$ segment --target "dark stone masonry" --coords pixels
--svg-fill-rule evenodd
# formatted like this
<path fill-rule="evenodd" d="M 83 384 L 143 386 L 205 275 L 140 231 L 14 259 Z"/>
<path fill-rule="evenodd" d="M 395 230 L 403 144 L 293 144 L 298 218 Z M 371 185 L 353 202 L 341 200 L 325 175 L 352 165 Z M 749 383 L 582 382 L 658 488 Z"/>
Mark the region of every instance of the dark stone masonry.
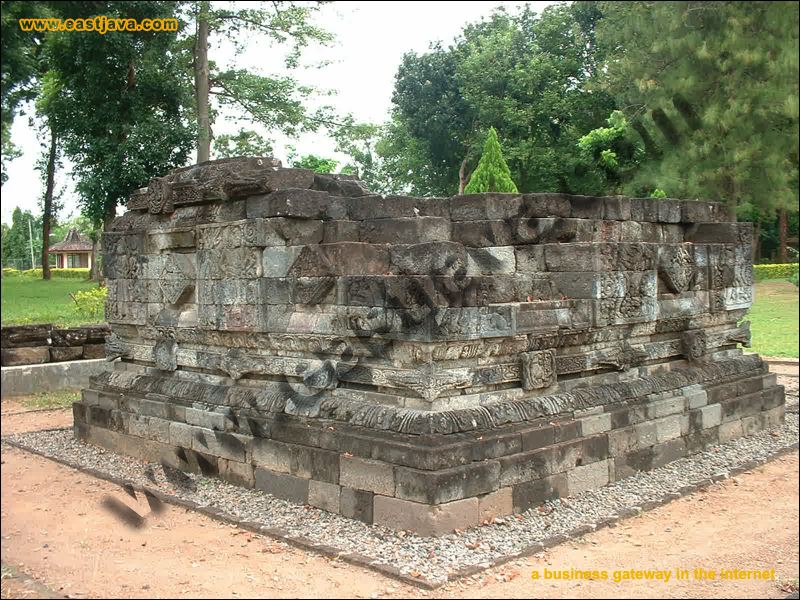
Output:
<path fill-rule="evenodd" d="M 104 240 L 104 268 L 108 283 L 109 357 L 118 357 L 111 372 L 95 377 L 74 408 L 76 436 L 89 442 L 184 470 L 214 474 L 234 483 L 372 523 L 432 536 L 477 525 L 491 517 L 524 511 L 554 497 L 576 494 L 783 421 L 784 393 L 759 356 L 742 354 L 751 337 L 745 315 L 753 299 L 751 224 L 733 222 L 725 205 L 705 202 L 548 194 L 490 194 L 436 199 L 373 195 L 356 179 L 283 168 L 271 158 L 243 158 L 210 162 L 176 171 L 134 194 Z"/>
<path fill-rule="evenodd" d="M 0 363 L 3 367 L 79 360 L 98 359 L 105 357 L 105 337 L 109 332 L 108 325 L 95 325 L 72 328 L 58 328 L 49 323 L 30 325 L 12 326 L 0 328 Z"/>

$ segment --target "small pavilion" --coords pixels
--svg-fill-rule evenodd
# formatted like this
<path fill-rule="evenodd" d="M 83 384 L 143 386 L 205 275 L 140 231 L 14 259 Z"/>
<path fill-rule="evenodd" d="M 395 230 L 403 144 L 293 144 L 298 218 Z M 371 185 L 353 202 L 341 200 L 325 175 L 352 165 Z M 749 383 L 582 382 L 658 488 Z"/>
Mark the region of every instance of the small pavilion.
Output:
<path fill-rule="evenodd" d="M 49 248 L 48 252 L 56 255 L 55 268 L 91 268 L 92 260 L 92 242 L 87 238 L 79 234 L 77 230 L 73 228 L 69 232 L 64 240 L 53 245 Z"/>

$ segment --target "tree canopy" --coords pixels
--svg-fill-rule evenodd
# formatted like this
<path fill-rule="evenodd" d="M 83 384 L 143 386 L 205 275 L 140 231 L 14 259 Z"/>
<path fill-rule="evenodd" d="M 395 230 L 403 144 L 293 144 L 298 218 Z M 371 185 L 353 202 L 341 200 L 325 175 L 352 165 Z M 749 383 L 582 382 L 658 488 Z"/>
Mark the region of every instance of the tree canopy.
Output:
<path fill-rule="evenodd" d="M 631 185 L 646 181 L 666 190 L 672 196 L 721 200 L 742 208 L 752 204 L 768 212 L 783 207 L 796 209 L 798 201 L 798 2 L 764 2 L 758 3 L 685 1 L 681 2 L 600 2 L 602 17 L 597 26 L 598 40 L 612 58 L 597 82 L 614 96 L 631 121 L 638 122 L 638 130 L 655 139 L 659 150 L 643 162 Z"/>

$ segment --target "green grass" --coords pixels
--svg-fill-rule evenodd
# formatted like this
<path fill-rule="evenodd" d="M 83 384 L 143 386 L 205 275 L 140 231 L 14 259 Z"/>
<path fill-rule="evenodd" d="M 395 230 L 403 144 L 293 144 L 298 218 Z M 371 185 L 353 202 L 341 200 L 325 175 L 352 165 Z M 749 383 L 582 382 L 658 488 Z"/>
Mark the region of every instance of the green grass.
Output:
<path fill-rule="evenodd" d="M 43 392 L 21 398 L 21 402 L 26 408 L 33 409 L 68 408 L 71 407 L 73 403 L 80 400 L 81 394 L 79 390 L 59 390 L 61 391 Z"/>
<path fill-rule="evenodd" d="M 800 325 L 798 315 L 798 288 L 784 280 L 771 280 L 755 284 L 755 302 L 747 317 L 751 322 L 753 352 L 768 356 L 797 358 L 800 339 L 798 332 Z"/>
<path fill-rule="evenodd" d="M 3 277 L 1 282 L 2 310 L 0 321 L 3 326 L 39 323 L 51 323 L 61 326 L 73 326 L 98 322 L 98 319 L 93 319 L 78 312 L 75 304 L 69 294 L 82 290 L 88 290 L 97 286 L 96 282 L 68 279 L 54 278 L 48 281 L 26 277 Z"/>

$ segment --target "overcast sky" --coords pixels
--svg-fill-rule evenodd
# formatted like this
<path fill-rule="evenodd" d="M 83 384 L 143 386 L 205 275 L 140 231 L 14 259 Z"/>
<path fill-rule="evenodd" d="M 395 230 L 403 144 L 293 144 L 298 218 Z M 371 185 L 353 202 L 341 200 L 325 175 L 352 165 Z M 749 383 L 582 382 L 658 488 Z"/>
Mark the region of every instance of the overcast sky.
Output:
<path fill-rule="evenodd" d="M 332 47 L 310 47 L 303 55 L 304 62 L 311 64 L 325 60 L 334 62 L 320 69 L 310 69 L 296 74 L 301 82 L 315 85 L 319 88 L 336 90 L 337 95 L 323 99 L 343 114 L 351 113 L 360 122 L 383 122 L 388 114 L 396 71 L 405 52 L 425 52 L 431 42 L 441 41 L 446 44 L 459 34 L 464 25 L 490 15 L 495 8 L 503 6 L 512 12 L 524 2 L 333 2 L 324 7 L 316 21 L 335 35 L 336 39 Z M 2 222 L 9 223 L 15 205 L 39 213 L 38 203 L 42 193 L 39 173 L 33 168 L 41 150 L 39 138 L 25 116 L 16 119 L 12 129 L 12 140 L 25 154 L 8 165 L 9 181 L 2 187 Z M 237 57 L 225 41 L 211 37 L 210 56 L 223 66 L 233 64 L 266 74 L 280 72 L 281 61 L 276 50 L 254 39 L 244 54 Z M 286 164 L 286 144 L 292 144 L 300 155 L 312 153 L 323 156 L 342 157 L 335 154 L 333 141 L 324 134 L 307 134 L 294 141 L 273 135 L 276 156 Z M 61 218 L 77 214 L 78 204 L 68 174 L 61 174 L 57 181 L 65 206 Z M 240 127 L 220 119 L 214 127 L 214 133 L 233 133 Z M 555 2 L 530 2 L 536 12 Z"/>

